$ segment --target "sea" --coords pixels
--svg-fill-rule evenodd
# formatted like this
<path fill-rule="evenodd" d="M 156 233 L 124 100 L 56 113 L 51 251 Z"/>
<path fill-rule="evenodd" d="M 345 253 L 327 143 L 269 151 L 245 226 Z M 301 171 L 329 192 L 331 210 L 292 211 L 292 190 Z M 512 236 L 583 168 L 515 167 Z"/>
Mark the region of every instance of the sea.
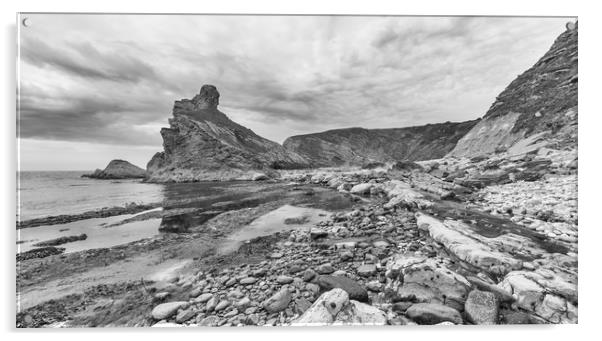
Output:
<path fill-rule="evenodd" d="M 64 214 L 77 214 L 106 207 L 122 206 L 133 202 L 141 204 L 158 202 L 162 201 L 165 195 L 165 185 L 159 184 L 145 183 L 138 179 L 116 180 L 100 180 L 80 177 L 87 172 L 79 171 L 24 171 L 17 174 L 17 220 L 20 221 Z"/>
<path fill-rule="evenodd" d="M 256 193 L 267 186 L 281 186 L 276 184 L 242 181 L 179 183 L 168 183 L 162 184 L 146 183 L 139 179 L 115 180 L 100 180 L 80 177 L 85 172 L 69 171 L 26 171 L 17 174 L 17 221 L 22 221 L 50 216 L 78 214 L 107 207 L 122 206 L 132 203 L 141 204 L 160 203 L 159 207 L 153 210 L 192 208 L 196 210 L 211 211 L 226 204 L 255 205 L 259 203 L 272 201 L 286 195 L 287 191 L 257 197 Z M 28 251 L 37 247 L 37 243 L 61 237 L 76 236 L 86 233 L 87 239 L 67 243 L 59 246 L 67 253 L 96 248 L 106 248 L 139 240 L 160 234 L 160 227 L 165 224 L 186 226 L 196 224 L 197 220 L 205 217 L 200 213 L 184 213 L 166 218 L 155 218 L 140 220 L 130 218 L 149 213 L 151 210 L 132 214 L 81 220 L 66 223 L 17 229 L 17 253 Z M 232 236 L 232 240 L 237 242 L 287 227 L 284 221 L 287 217 L 303 216 L 310 218 L 320 219 L 326 212 L 316 208 L 287 206 L 281 208 L 259 220 L 259 224 L 251 224 L 237 236 Z M 354 202 L 336 192 L 335 196 L 324 194 L 305 196 L 326 209 L 335 210 L 350 207 Z"/>
<path fill-rule="evenodd" d="M 61 215 L 73 215 L 107 207 L 122 206 L 133 203 L 140 204 L 160 203 L 156 209 L 132 214 L 81 220 L 66 223 L 17 229 L 17 253 L 28 251 L 38 247 L 37 243 L 61 237 L 78 236 L 85 233 L 88 239 L 61 244 L 67 253 L 97 248 L 106 248 L 139 240 L 160 234 L 160 227 L 164 225 L 191 226 L 206 218 L 203 214 L 195 211 L 209 212 L 217 210 L 224 205 L 235 207 L 239 204 L 247 207 L 276 200 L 288 195 L 288 191 L 279 190 L 263 195 L 257 196 L 258 191 L 267 188 L 281 188 L 281 184 L 241 181 L 217 181 L 186 183 L 167 183 L 163 184 L 147 183 L 138 179 L 116 180 L 100 180 L 80 177 L 85 172 L 67 171 L 31 171 L 17 173 L 17 221 Z M 310 196 L 302 195 L 302 191 L 296 191 L 301 196 L 310 200 L 316 208 L 285 206 L 251 224 L 238 234 L 231 237 L 235 246 L 239 241 L 290 227 L 283 223 L 286 218 L 302 216 L 311 218 L 307 223 L 322 217 L 327 212 L 316 207 L 335 210 L 351 207 L 354 201 L 337 192 L 333 194 L 323 193 Z M 143 215 L 155 210 L 166 210 L 194 209 L 195 213 L 179 213 L 168 218 L 131 219 L 138 215 Z"/>

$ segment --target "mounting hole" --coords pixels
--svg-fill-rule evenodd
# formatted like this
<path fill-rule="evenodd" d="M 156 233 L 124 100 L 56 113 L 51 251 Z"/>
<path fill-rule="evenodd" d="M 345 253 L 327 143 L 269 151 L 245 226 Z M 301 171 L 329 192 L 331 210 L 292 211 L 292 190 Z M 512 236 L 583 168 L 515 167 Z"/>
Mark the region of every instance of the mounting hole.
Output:
<path fill-rule="evenodd" d="M 31 20 L 28 18 L 26 17 L 22 19 L 22 25 L 25 27 L 29 27 L 31 24 Z"/>

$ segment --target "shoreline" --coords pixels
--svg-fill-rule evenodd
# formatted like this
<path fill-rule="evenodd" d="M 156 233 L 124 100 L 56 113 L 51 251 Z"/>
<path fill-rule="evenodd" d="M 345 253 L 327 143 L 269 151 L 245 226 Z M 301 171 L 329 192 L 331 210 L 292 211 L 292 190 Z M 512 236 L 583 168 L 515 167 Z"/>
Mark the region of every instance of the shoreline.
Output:
<path fill-rule="evenodd" d="M 247 225 L 256 218 L 287 204 L 293 204 L 314 206 L 316 202 L 316 196 L 321 196 L 324 189 L 317 188 L 318 194 L 307 192 L 316 186 L 302 186 L 302 188 L 281 184 L 279 191 L 285 193 L 283 197 L 253 206 L 227 210 L 208 220 L 198 227 L 183 233 L 161 233 L 153 237 L 107 248 L 95 249 L 62 254 L 17 262 L 17 285 L 23 307 L 32 308 L 26 297 L 32 293 L 57 285 L 62 285 L 62 291 L 67 292 L 76 286 L 73 282 L 87 278 L 88 284 L 107 282 L 107 277 L 111 277 L 111 270 L 122 273 L 122 278 L 117 282 L 132 280 L 132 273 L 140 273 L 139 267 L 151 272 L 173 259 L 182 260 L 193 260 L 189 266 L 195 267 L 204 262 L 211 265 L 213 261 L 222 263 L 227 256 L 214 254 L 219 245 L 225 244 L 227 237 Z M 44 297 L 44 301 L 55 296 L 50 289 L 50 295 L 37 293 L 37 297 Z M 341 196 L 337 193 L 329 193 L 317 202 L 328 200 L 332 195 Z M 133 271 L 129 274 L 123 273 L 123 266 Z M 39 301 L 35 306 L 44 303 Z M 110 286 L 116 284 L 109 281 Z M 62 300 L 61 296 L 54 299 Z M 351 206 L 354 201 L 349 201 Z M 236 247 L 234 253 L 238 252 Z"/>
<path fill-rule="evenodd" d="M 497 207 L 493 195 L 519 195 L 525 186 L 545 186 L 558 180 L 545 178 L 533 182 L 519 182 L 469 191 L 419 170 L 408 171 L 344 169 L 283 172 L 281 180 L 249 201 L 258 204 L 251 207 L 238 207 L 236 202 L 217 205 L 224 210 L 187 233 L 163 233 L 155 237 L 109 248 L 53 256 L 18 263 L 18 286 L 24 297 L 53 297 L 52 290 L 42 295 L 48 284 L 63 283 L 63 293 L 71 293 L 33 304 L 17 314 L 18 326 L 148 326 L 295 325 L 296 321 L 311 321 L 311 307 L 332 289 L 347 283 L 367 297 L 365 309 L 373 309 L 380 324 L 412 324 L 421 320 L 405 310 L 420 304 L 443 304 L 464 313 L 468 293 L 477 289 L 500 296 L 496 323 L 563 323 L 576 321 L 576 291 L 577 257 L 576 244 L 556 234 L 545 234 L 525 223 L 541 217 L 537 211 L 508 215 L 504 207 Z M 300 229 L 293 226 L 276 233 L 255 237 L 219 252 L 235 232 L 247 229 L 251 222 L 287 204 L 321 208 L 327 207 L 331 200 L 317 200 L 315 196 L 348 197 L 352 205 L 323 217 L 322 221 Z M 410 290 L 408 276 L 419 268 L 441 276 L 440 268 L 455 278 L 443 286 L 451 292 L 431 291 L 444 284 L 420 277 Z M 518 284 L 531 282 L 543 288 L 535 307 L 523 304 L 530 294 Z M 172 302 L 186 302 L 165 318 L 154 318 L 157 307 Z M 284 309 L 275 311 L 268 307 L 272 296 L 288 296 L 292 295 Z M 546 304 L 550 300 L 561 300 L 569 310 L 562 312 Z M 274 191 L 287 194 L 266 202 L 254 202 Z M 123 273 L 99 285 L 99 278 L 120 269 Z M 471 318 L 463 315 L 453 323 L 475 323 Z M 456 298 L 450 302 L 440 301 L 439 295 Z M 541 221 L 535 225 L 552 224 L 557 229 L 558 223 Z M 561 175 L 563 181 L 572 181 L 572 175 Z M 75 286 L 74 281 L 90 284 L 85 287 Z"/>

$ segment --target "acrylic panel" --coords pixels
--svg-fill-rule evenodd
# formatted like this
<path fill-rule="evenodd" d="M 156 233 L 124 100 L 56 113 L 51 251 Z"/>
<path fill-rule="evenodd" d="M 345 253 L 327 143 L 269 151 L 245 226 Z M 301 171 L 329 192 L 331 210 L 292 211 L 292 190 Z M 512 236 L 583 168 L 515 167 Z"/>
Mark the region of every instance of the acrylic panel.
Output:
<path fill-rule="evenodd" d="M 17 327 L 215 327 L 373 325 L 380 326 L 420 325 L 571 324 L 578 323 L 577 266 L 578 219 L 577 212 L 578 24 L 574 17 L 504 17 L 269 15 L 177 15 L 20 13 L 18 17 L 17 96 L 17 140 L 18 144 L 16 273 Z"/>

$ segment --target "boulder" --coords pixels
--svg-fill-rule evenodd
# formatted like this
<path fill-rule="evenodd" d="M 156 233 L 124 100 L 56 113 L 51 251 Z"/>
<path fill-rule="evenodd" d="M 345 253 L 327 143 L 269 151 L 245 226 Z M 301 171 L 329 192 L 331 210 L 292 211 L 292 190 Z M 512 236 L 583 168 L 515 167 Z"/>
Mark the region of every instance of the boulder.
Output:
<path fill-rule="evenodd" d="M 330 291 L 331 290 L 337 288 L 344 290 L 348 294 L 350 299 L 362 302 L 368 302 L 369 298 L 368 293 L 362 286 L 352 279 L 347 277 L 326 275 L 322 275 L 317 277 L 314 281 L 320 288 L 322 292 Z"/>
<path fill-rule="evenodd" d="M 257 278 L 253 277 L 247 277 L 240 280 L 239 283 L 243 285 L 251 285 L 257 282 Z"/>
<path fill-rule="evenodd" d="M 468 276 L 466 279 L 474 286 L 480 290 L 490 292 L 496 295 L 497 299 L 501 302 L 510 302 L 510 303 L 515 301 L 515 297 L 513 297 L 511 293 L 508 292 L 502 288 L 494 284 L 488 283 L 476 277 L 472 276 Z"/>
<path fill-rule="evenodd" d="M 381 326 L 387 324 L 387 318 L 385 313 L 381 310 L 371 305 L 351 300 L 350 299 L 350 304 L 344 307 L 335 318 L 335 322 L 347 325 L 367 326 L 374 325 Z"/>
<path fill-rule="evenodd" d="M 507 274 L 498 286 L 507 291 L 512 293 L 516 300 L 517 305 L 523 309 L 534 313 L 540 317 L 551 323 L 577 323 L 577 309 L 576 305 L 578 297 L 576 281 L 570 281 L 556 273 L 546 269 L 541 268 L 533 272 L 529 271 L 514 271 Z"/>
<path fill-rule="evenodd" d="M 230 306 L 231 302 L 227 300 L 223 300 L 219 302 L 213 310 L 217 312 L 223 310 Z"/>
<path fill-rule="evenodd" d="M 499 311 L 499 303 L 495 294 L 494 293 L 476 290 L 472 290 L 469 294 L 464 308 L 467 319 L 471 322 L 478 325 L 485 324 L 497 324 Z"/>
<path fill-rule="evenodd" d="M 432 206 L 432 202 L 428 200 L 420 193 L 410 188 L 409 184 L 394 179 L 385 185 L 384 190 L 390 199 L 384 206 L 385 208 L 390 209 L 397 207 L 405 207 L 425 209 Z"/>
<path fill-rule="evenodd" d="M 188 302 L 182 301 L 176 301 L 172 302 L 164 303 L 154 307 L 151 313 L 153 319 L 158 320 L 162 320 L 170 317 L 176 313 L 179 309 L 188 305 Z"/>
<path fill-rule="evenodd" d="M 406 315 L 420 324 L 430 324 L 428 325 L 438 324 L 444 322 L 451 322 L 455 324 L 462 324 L 463 322 L 461 315 L 458 311 L 445 305 L 429 303 L 419 303 L 413 305 L 406 310 Z"/>
<path fill-rule="evenodd" d="M 313 240 L 317 240 L 321 238 L 324 238 L 328 236 L 328 232 L 319 228 L 314 227 L 310 229 L 310 239 Z"/>
<path fill-rule="evenodd" d="M 204 303 L 208 302 L 212 297 L 213 299 L 213 294 L 211 293 L 203 293 L 194 300 L 195 302 Z"/>
<path fill-rule="evenodd" d="M 269 313 L 274 313 L 279 312 L 287 308 L 292 299 L 292 295 L 288 288 L 284 287 L 282 289 L 267 299 L 262 303 L 263 308 Z"/>
<path fill-rule="evenodd" d="M 240 301 L 235 302 L 234 306 L 239 310 L 243 310 L 250 306 L 251 305 L 251 301 L 248 297 L 244 297 L 239 300 Z"/>
<path fill-rule="evenodd" d="M 375 281 L 371 281 L 367 283 L 366 284 L 366 288 L 371 291 L 376 292 L 381 292 L 383 288 L 383 284 L 376 280 Z"/>
<path fill-rule="evenodd" d="M 189 320 L 196 315 L 195 309 L 189 308 L 188 309 L 182 310 L 176 315 L 176 320 L 175 318 L 176 323 L 183 323 Z"/>
<path fill-rule="evenodd" d="M 355 194 L 369 194 L 373 186 L 373 184 L 369 183 L 364 183 L 353 186 L 352 189 L 351 187 L 350 193 Z"/>
<path fill-rule="evenodd" d="M 293 325 L 321 325 L 333 323 L 337 315 L 343 307 L 349 304 L 349 297 L 346 291 L 339 289 L 334 289 L 321 295 L 308 310 L 293 323 Z"/>
<path fill-rule="evenodd" d="M 384 312 L 367 304 L 355 301 L 349 299 L 347 292 L 338 288 L 336 288 L 322 294 L 305 313 L 292 323 L 293 326 L 314 326 L 334 324 L 355 325 L 383 325 L 387 324 L 387 319 Z"/>
<path fill-rule="evenodd" d="M 386 276 L 392 280 L 387 283 L 387 289 L 396 293 L 398 299 L 404 301 L 411 301 L 425 303 L 434 303 L 443 304 L 459 310 L 463 309 L 466 298 L 470 289 L 470 283 L 461 275 L 453 271 L 446 266 L 443 261 L 437 258 L 429 258 L 412 254 L 401 254 L 392 258 L 387 264 L 387 269 Z"/>
<path fill-rule="evenodd" d="M 276 282 L 280 284 L 288 284 L 292 283 L 294 279 L 293 278 L 289 276 L 281 275 L 276 278 Z"/>
<path fill-rule="evenodd" d="M 316 266 L 316 271 L 319 275 L 320 274 L 324 275 L 333 273 L 335 270 L 333 266 L 329 263 L 324 263 L 326 264 L 322 264 L 317 267 Z"/>
<path fill-rule="evenodd" d="M 304 273 L 303 274 L 303 280 L 306 282 L 312 281 L 318 274 L 313 270 L 311 269 L 306 269 Z"/>
<path fill-rule="evenodd" d="M 366 264 L 359 266 L 356 270 L 358 274 L 359 275 L 363 277 L 368 277 L 372 276 L 376 274 L 377 270 L 376 266 L 373 264 Z"/>

